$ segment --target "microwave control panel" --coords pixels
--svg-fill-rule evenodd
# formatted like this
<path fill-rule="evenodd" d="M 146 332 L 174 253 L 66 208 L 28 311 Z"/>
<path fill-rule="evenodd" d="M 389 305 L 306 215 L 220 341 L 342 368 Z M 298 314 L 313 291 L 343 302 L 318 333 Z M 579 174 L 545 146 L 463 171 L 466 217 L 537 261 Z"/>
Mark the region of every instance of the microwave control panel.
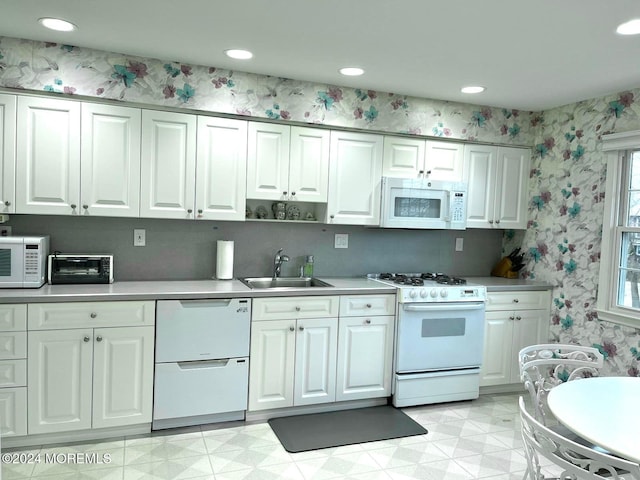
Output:
<path fill-rule="evenodd" d="M 32 244 L 28 243 L 24 245 L 24 270 L 26 278 L 32 277 L 38 279 L 42 274 L 41 270 L 40 272 L 41 264 L 42 252 L 39 244 Z"/>
<path fill-rule="evenodd" d="M 457 223 L 461 222 L 466 223 L 466 207 L 465 192 L 453 191 L 451 194 L 451 223 Z"/>

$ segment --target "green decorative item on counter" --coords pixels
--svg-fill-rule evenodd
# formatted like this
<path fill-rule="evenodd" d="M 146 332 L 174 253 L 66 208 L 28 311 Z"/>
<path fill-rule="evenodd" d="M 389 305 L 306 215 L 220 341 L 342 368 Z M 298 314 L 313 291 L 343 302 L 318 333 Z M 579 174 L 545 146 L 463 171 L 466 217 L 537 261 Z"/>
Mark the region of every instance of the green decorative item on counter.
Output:
<path fill-rule="evenodd" d="M 306 258 L 305 263 L 303 269 L 303 276 L 306 277 L 313 277 L 314 263 L 314 259 L 313 255 L 307 255 Z"/>

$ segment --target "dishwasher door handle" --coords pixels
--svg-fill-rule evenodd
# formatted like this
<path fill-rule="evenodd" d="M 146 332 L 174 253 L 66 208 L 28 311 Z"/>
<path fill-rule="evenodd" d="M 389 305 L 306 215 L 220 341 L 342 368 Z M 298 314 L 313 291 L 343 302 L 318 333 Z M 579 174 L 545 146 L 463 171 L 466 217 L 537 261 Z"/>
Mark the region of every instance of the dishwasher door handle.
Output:
<path fill-rule="evenodd" d="M 190 370 L 208 368 L 222 368 L 226 367 L 229 363 L 230 359 L 218 359 L 214 360 L 193 361 L 183 362 L 177 362 L 178 367 L 183 370 Z"/>
<path fill-rule="evenodd" d="M 198 307 L 206 306 L 217 307 L 226 307 L 230 305 L 232 299 L 229 298 L 225 299 L 203 299 L 183 300 L 179 300 L 180 304 L 185 307 L 191 307 L 189 306 Z"/>

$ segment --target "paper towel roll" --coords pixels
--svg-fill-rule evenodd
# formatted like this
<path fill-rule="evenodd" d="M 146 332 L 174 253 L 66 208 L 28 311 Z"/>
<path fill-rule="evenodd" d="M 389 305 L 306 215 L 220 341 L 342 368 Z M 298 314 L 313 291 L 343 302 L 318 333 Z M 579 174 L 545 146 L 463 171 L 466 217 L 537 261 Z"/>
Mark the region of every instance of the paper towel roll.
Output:
<path fill-rule="evenodd" d="M 233 279 L 233 267 L 234 245 L 233 241 L 217 240 L 216 279 Z"/>

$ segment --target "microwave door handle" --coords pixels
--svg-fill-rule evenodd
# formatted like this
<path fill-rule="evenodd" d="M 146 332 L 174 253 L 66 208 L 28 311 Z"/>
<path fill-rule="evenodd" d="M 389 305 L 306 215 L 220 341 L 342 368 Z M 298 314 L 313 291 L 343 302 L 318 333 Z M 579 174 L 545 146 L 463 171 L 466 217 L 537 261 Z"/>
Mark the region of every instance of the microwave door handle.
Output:
<path fill-rule="evenodd" d="M 447 222 L 451 221 L 450 220 L 451 214 L 451 196 L 452 192 L 450 190 L 446 190 L 445 192 L 446 202 L 446 212 L 444 216 L 443 214 L 443 220 Z"/>

